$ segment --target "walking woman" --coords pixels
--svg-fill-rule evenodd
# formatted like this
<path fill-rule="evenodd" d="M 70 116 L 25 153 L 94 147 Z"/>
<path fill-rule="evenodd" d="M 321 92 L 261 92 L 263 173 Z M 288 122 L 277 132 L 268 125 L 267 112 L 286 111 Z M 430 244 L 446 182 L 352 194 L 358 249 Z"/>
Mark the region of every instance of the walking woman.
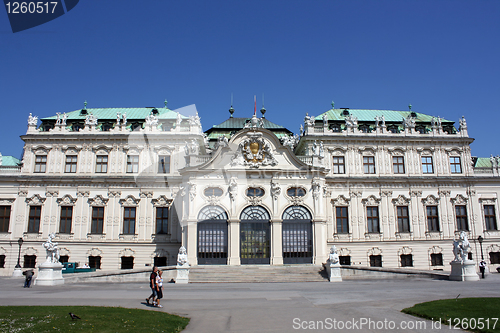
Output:
<path fill-rule="evenodd" d="M 156 302 L 156 306 L 161 308 L 164 307 L 160 304 L 160 300 L 163 296 L 163 284 L 162 271 L 160 270 L 158 270 L 158 274 L 156 278 L 157 294 Z"/>

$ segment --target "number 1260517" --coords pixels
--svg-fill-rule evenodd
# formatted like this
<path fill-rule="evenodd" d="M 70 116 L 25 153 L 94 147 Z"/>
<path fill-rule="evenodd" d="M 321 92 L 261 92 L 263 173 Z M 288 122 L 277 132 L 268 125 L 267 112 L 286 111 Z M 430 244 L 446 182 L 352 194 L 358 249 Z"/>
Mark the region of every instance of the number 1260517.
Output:
<path fill-rule="evenodd" d="M 24 14 L 28 13 L 32 14 L 39 13 L 37 14 L 48 13 L 54 13 L 58 2 L 48 2 L 8 2 L 5 4 L 7 9 L 8 14 Z"/>
<path fill-rule="evenodd" d="M 499 318 L 451 318 L 447 320 L 450 329 L 462 329 L 466 330 L 483 329 L 490 329 L 494 330 L 497 324 Z"/>

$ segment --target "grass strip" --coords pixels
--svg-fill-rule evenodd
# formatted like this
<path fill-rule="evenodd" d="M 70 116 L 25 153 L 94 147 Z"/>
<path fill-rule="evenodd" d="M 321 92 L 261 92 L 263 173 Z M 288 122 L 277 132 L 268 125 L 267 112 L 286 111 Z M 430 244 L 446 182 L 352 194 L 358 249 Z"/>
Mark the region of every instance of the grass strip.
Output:
<path fill-rule="evenodd" d="M 72 306 L 0 306 L 0 332 L 101 332 L 105 333 L 110 332 L 166 332 L 170 333 L 183 331 L 190 319 L 158 311 L 114 307 Z M 82 319 L 72 319 L 69 314 L 71 312 Z"/>
<path fill-rule="evenodd" d="M 419 317 L 431 320 L 435 322 L 440 321 L 443 327 L 454 329 L 462 329 L 475 332 L 500 332 L 500 298 L 459 298 L 453 299 L 439 300 L 417 304 L 412 307 L 403 309 L 402 312 Z"/>

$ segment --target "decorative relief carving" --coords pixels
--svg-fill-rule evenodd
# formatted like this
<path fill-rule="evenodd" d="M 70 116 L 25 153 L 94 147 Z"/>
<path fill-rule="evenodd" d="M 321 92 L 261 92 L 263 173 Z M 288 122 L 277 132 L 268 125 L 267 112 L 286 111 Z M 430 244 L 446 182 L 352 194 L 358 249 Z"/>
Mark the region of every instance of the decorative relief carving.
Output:
<path fill-rule="evenodd" d="M 173 201 L 173 199 L 169 199 L 164 195 L 162 195 L 157 198 L 158 199 L 153 199 L 151 200 L 153 204 L 154 207 L 170 207 Z"/>
<path fill-rule="evenodd" d="M 109 190 L 108 191 L 108 197 L 111 198 L 119 198 L 121 195 L 121 191 Z"/>
<path fill-rule="evenodd" d="M 431 205 L 437 205 L 439 202 L 439 198 L 437 198 L 433 195 L 428 195 L 427 197 L 422 199 L 422 202 L 424 206 Z"/>
<path fill-rule="evenodd" d="M 312 193 L 314 199 L 318 199 L 319 196 L 321 192 L 321 184 L 318 178 L 313 178 L 311 185 L 311 189 Z"/>
<path fill-rule="evenodd" d="M 373 255 L 380 255 L 382 254 L 382 250 L 378 247 L 374 247 L 367 251 L 367 253 L 368 256 Z"/>
<path fill-rule="evenodd" d="M 152 198 L 153 196 L 153 191 L 143 191 L 141 192 L 140 193 L 140 197 L 143 198 Z"/>
<path fill-rule="evenodd" d="M 255 133 L 249 132 L 248 134 L 249 138 L 242 141 L 239 145 L 231 160 L 231 166 L 241 165 L 248 166 L 252 168 L 258 168 L 261 166 L 274 166 L 278 164 L 271 149 L 271 147 L 262 137 L 262 133 Z"/>
<path fill-rule="evenodd" d="M 409 205 L 410 201 L 410 199 L 405 197 L 404 195 L 399 195 L 398 198 L 392 200 L 392 203 L 397 206 L 402 206 Z"/>
<path fill-rule="evenodd" d="M 48 197 L 57 197 L 59 195 L 59 191 L 55 190 L 47 190 L 45 194 L 47 198 Z"/>
<path fill-rule="evenodd" d="M 332 199 L 331 201 L 334 206 L 349 206 L 350 198 L 347 198 L 342 195 L 339 195 L 336 199 Z"/>
<path fill-rule="evenodd" d="M 61 206 L 74 206 L 77 200 L 77 198 L 73 198 L 69 195 L 66 195 L 61 198 L 59 198 L 55 201 Z"/>
<path fill-rule="evenodd" d="M 380 193 L 381 196 L 384 197 L 392 197 L 393 191 L 387 190 L 381 190 Z"/>
<path fill-rule="evenodd" d="M 35 194 L 33 197 L 25 199 L 25 200 L 28 205 L 43 205 L 44 201 L 45 203 L 46 198 L 42 198 L 39 194 Z"/>
<path fill-rule="evenodd" d="M 278 197 L 281 193 L 281 188 L 279 184 L 275 180 L 271 181 L 271 195 L 274 200 L 277 200 Z"/>
<path fill-rule="evenodd" d="M 413 254 L 411 253 L 413 252 L 412 248 L 411 248 L 407 246 L 404 246 L 398 250 L 398 256 L 403 255 Z"/>
<path fill-rule="evenodd" d="M 362 190 L 350 190 L 350 194 L 348 194 L 352 197 L 361 197 L 362 195 Z"/>
<path fill-rule="evenodd" d="M 88 201 L 89 205 L 92 206 L 106 206 L 106 205 L 109 200 L 108 198 L 104 198 L 100 195 L 98 195 L 93 198 L 89 198 Z"/>
<path fill-rule="evenodd" d="M 440 197 L 443 197 L 450 196 L 451 192 L 450 190 L 439 190 L 438 193 Z"/>
<path fill-rule="evenodd" d="M 122 206 L 133 207 L 137 206 L 139 203 L 141 199 L 136 199 L 134 196 L 130 195 L 123 199 L 119 200 L 119 202 Z"/>
<path fill-rule="evenodd" d="M 0 199 L 0 205 L 8 205 L 12 204 L 15 200 L 16 199 Z"/>
<path fill-rule="evenodd" d="M 377 199 L 374 195 L 370 195 L 368 198 L 364 199 L 362 199 L 362 204 L 366 206 L 376 206 L 380 204 L 381 199 Z"/>
<path fill-rule="evenodd" d="M 481 204 L 486 205 L 493 205 L 495 204 L 497 199 L 495 198 L 480 198 L 479 200 Z"/>
<path fill-rule="evenodd" d="M 88 191 L 78 191 L 77 193 L 77 197 L 89 197 L 89 193 L 91 192 Z"/>
<path fill-rule="evenodd" d="M 422 195 L 422 191 L 418 190 L 410 190 L 410 196 L 413 197 L 421 197 Z"/>
<path fill-rule="evenodd" d="M 464 197 L 460 194 L 459 194 L 454 198 L 452 198 L 450 199 L 453 205 L 463 205 L 467 203 L 468 200 L 469 199 Z"/>
<path fill-rule="evenodd" d="M 235 200 L 235 199 L 237 195 L 237 179 L 236 177 L 232 177 L 229 182 L 228 191 L 231 200 Z"/>
<path fill-rule="evenodd" d="M 247 195 L 246 199 L 248 203 L 249 204 L 254 206 L 259 205 L 262 203 L 262 197 L 253 196 L 249 197 Z"/>
<path fill-rule="evenodd" d="M 186 184 L 189 186 L 189 195 L 190 201 L 193 201 L 195 199 L 196 195 L 196 183 L 190 181 Z"/>

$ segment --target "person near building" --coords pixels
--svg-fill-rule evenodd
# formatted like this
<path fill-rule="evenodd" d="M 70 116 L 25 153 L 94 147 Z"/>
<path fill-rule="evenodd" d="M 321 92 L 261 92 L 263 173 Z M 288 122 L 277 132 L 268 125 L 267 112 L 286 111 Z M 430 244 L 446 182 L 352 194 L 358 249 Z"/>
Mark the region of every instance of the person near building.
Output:
<path fill-rule="evenodd" d="M 156 290 L 157 294 L 156 299 L 156 306 L 161 308 L 163 307 L 160 303 L 161 298 L 163 298 L 163 284 L 162 271 L 160 270 L 159 269 L 157 274 L 156 281 L 156 285 L 157 289 Z"/>
<path fill-rule="evenodd" d="M 24 288 L 30 288 L 31 283 L 34 273 L 32 269 L 30 269 L 22 273 L 25 275 L 25 281 Z"/>
<path fill-rule="evenodd" d="M 481 271 L 481 276 L 484 280 L 485 277 L 486 263 L 484 260 L 480 260 L 482 261 L 479 263 L 480 273 Z"/>
<path fill-rule="evenodd" d="M 158 268 L 155 266 L 154 266 L 149 278 L 150 286 L 152 292 L 150 296 L 147 298 L 146 299 L 147 304 L 149 305 L 150 303 L 154 305 L 157 294 L 156 280 Z"/>

